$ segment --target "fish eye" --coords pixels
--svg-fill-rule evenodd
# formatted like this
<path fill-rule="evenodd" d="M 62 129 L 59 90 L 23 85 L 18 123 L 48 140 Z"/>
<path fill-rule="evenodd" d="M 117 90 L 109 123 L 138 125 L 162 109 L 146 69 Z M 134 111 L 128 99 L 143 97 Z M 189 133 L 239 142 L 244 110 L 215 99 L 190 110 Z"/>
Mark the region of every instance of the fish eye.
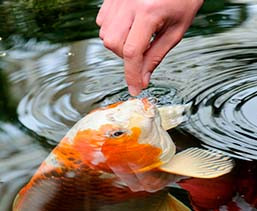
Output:
<path fill-rule="evenodd" d="M 116 138 L 121 136 L 126 132 L 121 130 L 120 130 L 118 131 L 114 131 L 113 134 L 112 132 L 110 136 Z"/>

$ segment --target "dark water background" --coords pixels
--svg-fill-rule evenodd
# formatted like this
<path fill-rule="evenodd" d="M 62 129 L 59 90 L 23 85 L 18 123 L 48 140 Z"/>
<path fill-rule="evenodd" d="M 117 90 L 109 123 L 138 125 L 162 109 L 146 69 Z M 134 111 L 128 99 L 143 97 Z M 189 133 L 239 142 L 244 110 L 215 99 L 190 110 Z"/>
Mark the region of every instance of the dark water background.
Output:
<path fill-rule="evenodd" d="M 18 1 L 0 1 L 0 187 L 0 211 L 8 211 L 15 195 L 19 188 L 26 183 L 41 162 L 72 125 L 89 111 L 94 108 L 129 98 L 124 78 L 122 61 L 113 54 L 104 48 L 101 42 L 97 37 L 98 29 L 94 21 L 101 1 L 79 1 L 73 2 L 68 0 L 44 1 L 34 0 L 30 1 L 20 0 Z M 245 160 L 256 165 L 257 154 L 257 1 L 207 1 L 183 40 L 165 59 L 153 75 L 150 87 L 142 92 L 141 96 L 158 98 L 159 104 L 191 103 L 191 111 L 188 121 L 180 127 L 180 131 L 175 131 L 174 140 L 180 149 L 196 145 L 201 145 L 206 148 L 217 149 L 239 160 Z"/>

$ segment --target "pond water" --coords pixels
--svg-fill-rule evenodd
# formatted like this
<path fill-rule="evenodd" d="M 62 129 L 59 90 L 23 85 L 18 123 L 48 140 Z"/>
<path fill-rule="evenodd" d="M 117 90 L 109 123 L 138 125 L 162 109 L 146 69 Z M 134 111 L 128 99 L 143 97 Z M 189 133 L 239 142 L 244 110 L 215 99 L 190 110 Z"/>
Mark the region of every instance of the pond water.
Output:
<path fill-rule="evenodd" d="M 101 1 L 60 1 L 43 3 L 36 0 L 28 1 L 0 1 L 0 26 L 0 211 L 8 211 L 17 192 L 27 182 L 41 162 L 71 127 L 75 123 L 92 109 L 130 98 L 124 79 L 122 60 L 104 48 L 101 41 L 97 37 L 97 28 L 94 21 Z M 237 166 L 230 175 L 212 180 L 187 180 L 179 185 L 184 189 L 171 188 L 171 193 L 196 210 L 211 210 L 215 208 L 222 210 L 256 210 L 257 204 L 257 166 L 257 55 L 257 1 L 225 1 L 218 0 L 214 5 L 211 1 L 207 1 L 183 40 L 177 47 L 171 51 L 154 73 L 149 88 L 143 91 L 139 97 L 155 97 L 161 105 L 181 103 L 187 103 L 191 106 L 187 121 L 176 130 L 169 131 L 179 150 L 193 146 L 200 146 L 211 149 L 219 150 L 235 159 Z M 209 193 L 209 189 L 213 190 L 213 194 Z M 185 190 L 191 192 L 189 196 Z"/>

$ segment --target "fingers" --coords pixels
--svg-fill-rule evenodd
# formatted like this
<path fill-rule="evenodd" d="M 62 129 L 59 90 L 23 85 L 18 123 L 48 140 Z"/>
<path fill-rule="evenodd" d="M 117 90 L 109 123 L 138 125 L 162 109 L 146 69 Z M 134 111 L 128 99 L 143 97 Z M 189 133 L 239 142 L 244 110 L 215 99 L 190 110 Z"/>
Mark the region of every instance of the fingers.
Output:
<path fill-rule="evenodd" d="M 113 0 L 104 0 L 104 1 L 100 9 L 96 18 L 96 22 L 98 26 L 101 26 L 103 22 L 104 19 L 108 13 L 109 8 L 111 7 L 112 1 Z"/>
<path fill-rule="evenodd" d="M 117 55 L 122 58 L 123 58 L 123 47 L 127 37 L 132 23 L 132 19 L 125 19 L 123 23 L 123 24 L 118 21 L 116 21 L 108 28 L 102 27 L 101 30 L 100 35 L 103 41 L 104 46 L 109 49 Z"/>
<path fill-rule="evenodd" d="M 125 76 L 128 86 L 130 94 L 134 96 L 138 95 L 143 87 L 142 86 L 142 70 L 144 58 L 144 53 L 148 47 L 153 33 L 156 31 L 158 23 L 155 24 L 154 22 L 150 23 L 144 15 L 137 15 L 134 21 L 130 30 L 126 41 L 123 48 L 123 55 L 125 72 Z M 149 25 L 146 27 L 145 27 L 147 23 Z"/>
<path fill-rule="evenodd" d="M 174 47 L 182 38 L 184 33 L 181 29 L 180 27 L 174 26 L 169 28 L 165 31 L 165 32 L 157 36 L 155 40 L 151 43 L 151 47 L 147 50 L 144 56 L 144 61 L 142 69 L 142 76 L 141 74 L 142 80 L 143 88 L 146 88 L 148 86 L 151 75 L 154 70 L 159 64 L 163 59 L 170 49 Z"/>
<path fill-rule="evenodd" d="M 154 12 L 151 16 L 151 10 L 147 9 L 135 10 L 136 7 L 130 1 L 110 0 L 105 0 L 98 14 L 96 22 L 101 27 L 99 35 L 103 42 L 105 47 L 124 59 L 125 76 L 129 89 L 130 94 L 135 96 L 139 94 L 142 88 L 147 88 L 152 73 L 170 49 L 174 47 L 182 38 L 184 31 L 179 29 L 179 24 L 175 24 L 177 21 L 170 21 L 170 17 L 166 15 L 162 16 L 158 16 Z M 153 34 L 161 29 L 161 31 L 152 43 L 150 43 Z M 147 8 L 148 3 L 145 8 Z"/>
<path fill-rule="evenodd" d="M 103 41 L 104 46 L 109 49 L 120 57 L 123 57 L 123 47 L 129 32 L 131 26 L 133 21 L 133 18 L 132 13 L 129 8 L 129 2 L 127 1 L 121 1 L 114 4 L 109 9 L 108 14 L 101 23 L 101 28 L 99 34 L 99 36 Z"/>
<path fill-rule="evenodd" d="M 120 14 L 118 13 L 116 18 L 112 20 L 112 24 L 105 23 L 109 24 L 107 25 L 104 24 L 101 29 L 102 30 L 104 31 L 103 40 L 104 46 L 112 51 L 120 57 L 123 58 L 123 48 L 129 32 L 133 21 L 133 17 L 129 15 L 131 14 L 129 13 L 124 13 Z"/>

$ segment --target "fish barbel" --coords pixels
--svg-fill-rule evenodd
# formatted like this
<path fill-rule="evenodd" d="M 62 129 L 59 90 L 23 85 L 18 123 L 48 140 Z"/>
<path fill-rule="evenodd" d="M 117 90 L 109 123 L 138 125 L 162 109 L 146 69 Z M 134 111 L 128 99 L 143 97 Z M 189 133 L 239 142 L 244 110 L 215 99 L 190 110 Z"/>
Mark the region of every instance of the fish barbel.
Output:
<path fill-rule="evenodd" d="M 101 108 L 92 111 L 74 125 L 41 165 L 28 184 L 23 187 L 16 197 L 13 207 L 13 211 L 93 211 L 118 210 L 123 211 L 132 210 L 149 211 L 156 210 L 160 211 L 165 210 L 178 211 L 191 210 L 168 193 L 166 186 L 177 181 L 180 176 L 203 178 L 213 178 L 227 173 L 233 168 L 233 162 L 227 157 L 218 153 L 196 148 L 190 148 L 177 154 L 175 145 L 166 130 L 175 127 L 183 121 L 184 106 L 180 105 L 165 106 L 158 108 L 148 100 L 149 99 L 133 99 L 117 103 Z"/>

